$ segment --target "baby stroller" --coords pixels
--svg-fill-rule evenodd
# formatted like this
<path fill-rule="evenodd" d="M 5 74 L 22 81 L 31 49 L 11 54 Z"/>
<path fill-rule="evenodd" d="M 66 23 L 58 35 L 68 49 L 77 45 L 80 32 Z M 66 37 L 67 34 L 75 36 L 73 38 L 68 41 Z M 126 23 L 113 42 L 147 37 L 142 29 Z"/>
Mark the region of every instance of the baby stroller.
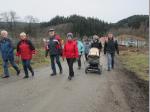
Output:
<path fill-rule="evenodd" d="M 100 65 L 100 52 L 98 48 L 92 48 L 89 50 L 88 59 L 88 65 L 85 69 L 85 73 L 87 74 L 89 72 L 96 72 L 100 74 L 101 74 L 102 70 L 102 65 Z"/>

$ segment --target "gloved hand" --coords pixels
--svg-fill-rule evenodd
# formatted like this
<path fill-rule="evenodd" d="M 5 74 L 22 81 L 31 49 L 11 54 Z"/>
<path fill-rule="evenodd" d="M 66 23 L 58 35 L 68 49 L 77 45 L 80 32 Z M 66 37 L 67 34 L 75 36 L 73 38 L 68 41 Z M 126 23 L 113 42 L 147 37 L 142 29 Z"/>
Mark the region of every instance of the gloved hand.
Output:
<path fill-rule="evenodd" d="M 79 58 L 74 58 L 74 62 L 76 62 L 78 59 Z"/>
<path fill-rule="evenodd" d="M 118 56 L 119 55 L 119 51 L 117 51 Z"/>
<path fill-rule="evenodd" d="M 47 59 L 47 57 L 49 53 L 47 49 L 45 52 L 45 56 Z"/>
<path fill-rule="evenodd" d="M 18 56 L 19 58 L 20 54 L 19 51 L 18 53 L 17 51 L 16 56 Z"/>
<path fill-rule="evenodd" d="M 34 55 L 38 52 L 34 50 L 32 52 L 33 56 Z"/>
<path fill-rule="evenodd" d="M 62 57 L 63 62 L 64 61 L 64 57 Z"/>
<path fill-rule="evenodd" d="M 17 59 L 16 62 L 18 65 L 20 63 L 19 59 Z"/>

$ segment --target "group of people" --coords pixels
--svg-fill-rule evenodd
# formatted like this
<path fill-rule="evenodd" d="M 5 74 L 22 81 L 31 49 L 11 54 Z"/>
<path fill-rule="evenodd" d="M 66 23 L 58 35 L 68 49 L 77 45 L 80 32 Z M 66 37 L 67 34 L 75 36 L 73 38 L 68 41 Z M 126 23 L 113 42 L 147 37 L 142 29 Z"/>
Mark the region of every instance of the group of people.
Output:
<path fill-rule="evenodd" d="M 16 71 L 17 76 L 18 75 L 20 74 L 20 70 L 15 61 L 14 56 L 14 48 L 15 48 L 13 44 L 11 39 L 9 38 L 8 37 L 8 32 L 4 30 L 2 31 L 1 31 L 0 48 L 0 52 L 2 57 L 3 67 L 4 71 L 3 78 L 8 78 L 10 76 L 8 68 L 9 64 L 9 62 Z M 31 66 L 30 62 L 32 58 L 32 55 L 35 54 L 35 48 L 32 43 L 28 38 L 26 34 L 27 33 L 22 32 L 21 34 L 20 32 L 20 40 L 17 45 L 17 49 L 16 56 L 21 57 L 23 67 L 25 74 L 24 78 L 28 78 L 29 76 L 28 70 L 29 71 L 30 71 L 32 75 L 33 76 L 34 76 L 34 72 L 32 67 Z"/>
<path fill-rule="evenodd" d="M 45 50 L 45 57 L 50 56 L 51 66 L 52 71 L 51 76 L 55 76 L 57 73 L 55 64 L 56 62 L 59 68 L 59 73 L 62 74 L 63 72 L 63 68 L 61 64 L 60 58 L 61 56 L 63 60 L 66 58 L 69 70 L 69 74 L 68 79 L 71 80 L 74 76 L 74 71 L 73 66 L 74 62 L 78 61 L 78 69 L 81 69 L 81 58 L 84 54 L 85 56 L 86 61 L 88 61 L 88 57 L 89 49 L 94 47 L 99 49 L 99 53 L 101 52 L 103 48 L 98 36 L 94 34 L 92 41 L 90 41 L 85 35 L 83 42 L 78 38 L 74 37 L 73 33 L 68 33 L 65 40 L 66 40 L 64 44 L 63 44 L 61 39 L 59 35 L 57 35 L 55 31 L 52 27 L 48 32 L 49 38 L 48 40 L 44 40 Z M 16 56 L 21 57 L 21 59 L 25 75 L 24 78 L 28 78 L 29 76 L 29 70 L 31 73 L 33 77 L 34 75 L 34 71 L 31 65 L 32 54 L 33 56 L 37 53 L 34 46 L 31 41 L 26 34 L 27 33 L 22 32 L 21 34 L 20 32 L 20 40 L 17 44 L 16 49 Z M 20 69 L 17 65 L 14 58 L 14 48 L 15 48 L 11 40 L 8 36 L 8 32 L 6 30 L 2 30 L 1 32 L 0 47 L 0 51 L 2 58 L 4 73 L 3 78 L 7 78 L 10 76 L 9 73 L 8 68 L 9 62 L 16 71 L 16 74 L 19 75 L 20 73 Z M 110 33 L 108 35 L 108 39 L 109 40 L 105 41 L 104 48 L 104 54 L 107 54 L 108 64 L 108 71 L 109 71 L 114 68 L 114 60 L 115 52 L 117 51 L 118 55 L 119 53 L 118 44 L 116 40 L 115 41 L 113 35 L 114 34 Z"/>

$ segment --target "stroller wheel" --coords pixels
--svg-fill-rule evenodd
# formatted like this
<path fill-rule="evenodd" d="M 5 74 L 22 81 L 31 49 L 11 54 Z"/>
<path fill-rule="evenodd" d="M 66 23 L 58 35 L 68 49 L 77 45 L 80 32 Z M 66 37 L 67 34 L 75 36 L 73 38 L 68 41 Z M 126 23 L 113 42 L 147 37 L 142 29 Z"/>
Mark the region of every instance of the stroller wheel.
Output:
<path fill-rule="evenodd" d="M 88 72 L 88 68 L 86 68 L 85 71 L 86 75 Z"/>
<path fill-rule="evenodd" d="M 100 76 L 102 72 L 100 68 L 98 71 L 98 72 Z"/>
<path fill-rule="evenodd" d="M 99 74 L 102 74 L 102 65 L 99 65 Z"/>

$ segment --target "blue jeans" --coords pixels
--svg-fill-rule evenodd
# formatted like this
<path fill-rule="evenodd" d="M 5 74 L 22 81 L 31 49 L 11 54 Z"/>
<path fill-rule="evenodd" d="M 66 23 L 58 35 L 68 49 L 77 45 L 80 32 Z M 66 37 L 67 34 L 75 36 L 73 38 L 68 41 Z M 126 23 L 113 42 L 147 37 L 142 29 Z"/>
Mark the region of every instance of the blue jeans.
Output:
<path fill-rule="evenodd" d="M 23 68 L 26 76 L 28 76 L 28 69 L 33 75 L 34 73 L 34 72 L 31 66 L 30 60 L 22 60 Z"/>
<path fill-rule="evenodd" d="M 62 67 L 59 59 L 59 55 L 50 55 L 51 63 L 51 67 L 54 74 L 56 74 L 55 59 L 56 61 L 56 62 L 58 66 L 60 71 L 62 71 Z"/>
<path fill-rule="evenodd" d="M 15 59 L 10 59 L 6 60 L 3 60 L 3 64 L 4 74 L 5 76 L 9 76 L 9 71 L 8 69 L 9 61 L 12 66 L 16 71 L 17 72 L 19 72 L 19 69 L 14 60 Z"/>
<path fill-rule="evenodd" d="M 111 70 L 109 69 L 114 68 L 114 53 L 107 53 L 107 58 L 108 70 Z"/>

